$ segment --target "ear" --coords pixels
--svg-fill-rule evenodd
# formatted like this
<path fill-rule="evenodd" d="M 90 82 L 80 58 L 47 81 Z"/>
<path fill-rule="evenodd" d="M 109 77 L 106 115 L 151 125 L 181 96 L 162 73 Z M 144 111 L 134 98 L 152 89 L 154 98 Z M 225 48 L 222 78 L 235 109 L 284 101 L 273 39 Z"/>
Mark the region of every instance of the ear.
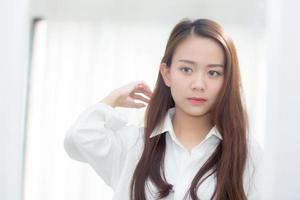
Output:
<path fill-rule="evenodd" d="M 171 84 L 170 77 L 170 68 L 165 64 L 167 63 L 161 63 L 160 66 L 160 72 L 166 85 L 167 85 L 169 88 Z"/>

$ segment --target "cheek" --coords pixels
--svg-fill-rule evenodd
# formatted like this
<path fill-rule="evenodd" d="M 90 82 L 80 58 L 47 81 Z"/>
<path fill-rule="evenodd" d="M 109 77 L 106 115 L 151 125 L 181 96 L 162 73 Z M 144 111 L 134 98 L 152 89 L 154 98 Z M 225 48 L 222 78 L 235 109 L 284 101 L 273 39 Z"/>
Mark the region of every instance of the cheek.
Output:
<path fill-rule="evenodd" d="M 185 90 L 184 90 L 182 85 L 180 84 L 177 83 L 179 82 L 174 82 L 171 87 L 171 92 L 174 98 L 177 99 L 175 98 L 180 98 L 180 97 L 185 94 L 183 94 Z"/>
<path fill-rule="evenodd" d="M 216 82 L 211 85 L 211 92 L 214 97 L 218 96 L 218 95 L 220 92 L 222 88 L 223 84 L 223 82 L 225 81 L 221 80 L 217 82 Z"/>
<path fill-rule="evenodd" d="M 171 85 L 171 92 L 173 97 L 176 102 L 176 100 L 178 101 L 187 95 L 186 94 L 186 93 L 188 85 L 187 81 L 183 81 L 180 77 L 173 77 Z"/>
<path fill-rule="evenodd" d="M 173 73 L 170 79 L 171 81 L 171 87 L 175 90 L 180 90 L 187 87 L 186 86 L 185 84 L 187 83 L 187 82 L 185 78 L 179 74 L 175 72 L 176 73 Z"/>

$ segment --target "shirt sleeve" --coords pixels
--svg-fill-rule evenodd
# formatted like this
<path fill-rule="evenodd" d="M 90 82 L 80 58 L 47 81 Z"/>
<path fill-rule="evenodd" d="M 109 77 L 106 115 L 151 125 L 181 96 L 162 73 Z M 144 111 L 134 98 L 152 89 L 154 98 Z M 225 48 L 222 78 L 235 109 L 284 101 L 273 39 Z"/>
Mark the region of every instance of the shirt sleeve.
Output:
<path fill-rule="evenodd" d="M 254 139 L 252 139 L 249 143 L 249 147 L 248 152 L 249 150 L 249 155 L 246 166 L 244 181 L 247 197 L 248 200 L 261 200 L 262 198 L 261 181 L 263 176 L 262 171 L 263 153 L 263 149 L 261 145 Z"/>
<path fill-rule="evenodd" d="M 128 149 L 137 138 L 140 129 L 133 125 L 127 125 L 128 121 L 125 115 L 109 105 L 99 102 L 89 107 L 81 113 L 72 126 L 67 130 L 64 142 L 64 148 L 67 153 L 72 159 L 90 164 L 95 171 L 103 180 L 107 184 L 114 190 L 119 179 L 125 160 Z"/>

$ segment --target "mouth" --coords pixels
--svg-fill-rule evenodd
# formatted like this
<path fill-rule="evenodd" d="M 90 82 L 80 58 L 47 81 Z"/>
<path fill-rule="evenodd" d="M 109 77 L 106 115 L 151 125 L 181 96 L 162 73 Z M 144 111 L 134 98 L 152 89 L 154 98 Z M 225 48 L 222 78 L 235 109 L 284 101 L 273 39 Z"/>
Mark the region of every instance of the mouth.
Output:
<path fill-rule="evenodd" d="M 202 101 L 206 101 L 206 99 L 198 97 L 191 97 L 187 99 L 191 100 Z"/>
<path fill-rule="evenodd" d="M 187 98 L 191 104 L 196 105 L 200 105 L 206 102 L 206 99 L 195 97 L 190 97 L 192 98 Z"/>

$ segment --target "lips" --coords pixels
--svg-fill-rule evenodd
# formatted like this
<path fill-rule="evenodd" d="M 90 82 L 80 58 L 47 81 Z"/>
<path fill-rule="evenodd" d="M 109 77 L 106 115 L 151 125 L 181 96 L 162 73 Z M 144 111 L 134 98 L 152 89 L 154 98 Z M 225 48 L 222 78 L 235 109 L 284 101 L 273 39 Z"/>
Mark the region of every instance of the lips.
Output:
<path fill-rule="evenodd" d="M 191 100 L 204 101 L 206 101 L 206 99 L 198 97 L 192 97 L 187 99 Z"/>

